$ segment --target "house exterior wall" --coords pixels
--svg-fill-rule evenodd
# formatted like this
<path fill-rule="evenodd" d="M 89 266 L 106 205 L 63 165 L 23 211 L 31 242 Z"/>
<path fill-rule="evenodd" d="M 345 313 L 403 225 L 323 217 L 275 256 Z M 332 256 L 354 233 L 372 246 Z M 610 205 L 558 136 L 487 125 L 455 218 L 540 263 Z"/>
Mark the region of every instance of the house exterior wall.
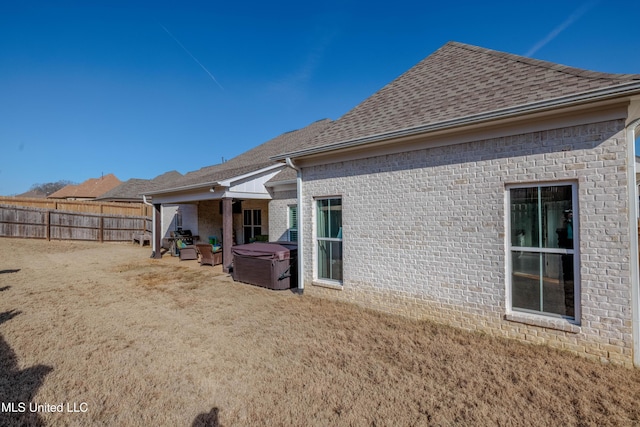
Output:
<path fill-rule="evenodd" d="M 204 201 L 200 201 L 198 205 L 198 225 L 200 232 L 200 241 L 207 242 L 209 237 L 216 237 L 220 242 L 222 238 L 221 227 L 222 229 L 222 216 L 219 207 L 220 200 L 206 200 Z"/>
<path fill-rule="evenodd" d="M 627 171 L 624 119 L 482 140 L 460 144 L 307 167 L 303 169 L 303 214 L 306 219 L 302 233 L 305 240 L 304 271 L 305 293 L 354 302 L 364 306 L 421 319 L 428 319 L 470 330 L 477 330 L 533 343 L 542 343 L 586 356 L 632 366 L 632 333 Z M 506 194 L 508 185 L 567 182 L 577 184 L 581 315 L 575 326 L 565 320 L 508 313 L 507 277 Z M 342 198 L 343 254 L 343 286 L 327 287 L 314 280 L 317 253 L 315 239 L 315 197 L 338 196 Z"/>
<path fill-rule="evenodd" d="M 269 228 L 270 232 L 269 237 L 270 241 L 289 241 L 289 223 L 288 225 L 289 206 L 297 205 L 297 192 L 294 188 L 293 190 L 276 191 L 272 191 L 272 200 L 269 201 Z"/>
<path fill-rule="evenodd" d="M 182 221 L 182 230 L 191 230 L 193 234 L 199 234 L 198 206 L 195 204 L 164 204 L 162 210 L 162 238 L 170 237 L 170 233 L 177 229 L 176 221 L 178 210 L 180 210 Z"/>
<path fill-rule="evenodd" d="M 222 215 L 220 212 L 220 200 L 208 200 L 199 202 L 198 227 L 200 231 L 200 240 L 207 241 L 208 237 L 215 236 L 220 242 L 222 238 Z M 268 234 L 269 230 L 269 223 L 268 200 L 251 200 L 242 200 L 242 210 L 249 209 L 260 209 L 262 213 L 262 234 Z M 243 244 L 243 213 L 238 214 L 233 214 L 233 230 L 236 240 L 236 244 Z"/>

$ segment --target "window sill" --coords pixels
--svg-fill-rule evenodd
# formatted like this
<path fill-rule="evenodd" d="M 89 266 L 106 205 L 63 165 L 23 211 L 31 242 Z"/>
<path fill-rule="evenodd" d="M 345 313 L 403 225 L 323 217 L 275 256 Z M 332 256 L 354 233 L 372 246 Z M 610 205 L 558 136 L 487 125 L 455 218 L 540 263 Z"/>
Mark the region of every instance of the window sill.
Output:
<path fill-rule="evenodd" d="M 315 286 L 323 287 L 338 290 L 343 290 L 343 286 L 342 283 L 338 282 L 326 281 L 318 279 L 316 279 L 312 281 L 312 285 Z"/>
<path fill-rule="evenodd" d="M 576 334 L 581 332 L 581 327 L 577 324 L 573 323 L 569 320 L 561 318 L 552 318 L 522 313 L 512 313 L 514 312 L 504 315 L 505 320 L 535 326 L 558 330 L 570 333 Z"/>

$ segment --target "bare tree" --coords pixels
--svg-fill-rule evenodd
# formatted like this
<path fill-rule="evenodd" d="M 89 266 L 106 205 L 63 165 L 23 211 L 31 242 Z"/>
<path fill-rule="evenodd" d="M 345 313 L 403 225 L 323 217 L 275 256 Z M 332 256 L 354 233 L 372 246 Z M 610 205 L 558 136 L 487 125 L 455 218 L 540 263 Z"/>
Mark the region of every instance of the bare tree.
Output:
<path fill-rule="evenodd" d="M 73 182 L 66 180 L 60 180 L 60 181 L 48 183 L 36 184 L 32 185 L 30 189 L 32 191 L 36 191 L 41 192 L 47 195 L 47 196 L 51 194 L 68 185 L 74 184 Z"/>

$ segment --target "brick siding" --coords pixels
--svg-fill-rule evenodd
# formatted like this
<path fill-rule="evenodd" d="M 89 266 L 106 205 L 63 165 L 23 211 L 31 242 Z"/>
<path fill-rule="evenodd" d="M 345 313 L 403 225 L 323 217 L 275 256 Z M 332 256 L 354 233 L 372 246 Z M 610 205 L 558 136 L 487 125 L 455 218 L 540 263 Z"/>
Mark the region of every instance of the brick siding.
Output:
<path fill-rule="evenodd" d="M 343 202 L 343 251 L 344 279 L 341 291 L 312 284 L 316 250 L 312 240 L 315 221 L 306 220 L 302 231 L 306 242 L 304 279 L 306 292 L 330 298 L 351 301 L 368 307 L 421 319 L 429 319 L 471 330 L 477 330 L 532 343 L 542 343 L 589 357 L 632 366 L 632 335 L 627 176 L 624 119 L 537 132 L 310 167 L 303 169 L 303 215 L 314 219 L 314 197 L 341 195 Z M 509 183 L 564 182 L 577 183 L 580 243 L 579 252 L 582 314 L 575 326 L 561 319 L 522 320 L 515 314 L 507 318 L 505 201 L 506 187 Z"/>
<path fill-rule="evenodd" d="M 284 241 L 288 240 L 288 208 L 292 205 L 297 205 L 297 194 L 296 190 L 288 190 L 284 191 L 272 191 L 272 199 L 269 203 L 269 221 L 270 241 Z"/>

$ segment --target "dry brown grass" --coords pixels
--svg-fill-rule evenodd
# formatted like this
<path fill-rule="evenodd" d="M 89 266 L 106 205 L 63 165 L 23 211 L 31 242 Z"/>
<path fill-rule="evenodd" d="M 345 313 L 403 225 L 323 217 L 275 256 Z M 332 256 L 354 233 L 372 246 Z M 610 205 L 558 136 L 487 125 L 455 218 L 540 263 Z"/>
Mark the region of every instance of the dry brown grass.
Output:
<path fill-rule="evenodd" d="M 180 262 L 167 256 L 161 261 L 148 259 L 149 250 L 134 245 L 54 242 L 0 239 L 0 402 L 87 403 L 87 413 L 48 413 L 0 414 L 0 425 L 239 425 L 594 425 L 640 425 L 640 372 L 598 364 L 549 349 L 382 314 L 350 305 L 233 283 L 219 268 L 199 267 L 195 261 Z"/>

